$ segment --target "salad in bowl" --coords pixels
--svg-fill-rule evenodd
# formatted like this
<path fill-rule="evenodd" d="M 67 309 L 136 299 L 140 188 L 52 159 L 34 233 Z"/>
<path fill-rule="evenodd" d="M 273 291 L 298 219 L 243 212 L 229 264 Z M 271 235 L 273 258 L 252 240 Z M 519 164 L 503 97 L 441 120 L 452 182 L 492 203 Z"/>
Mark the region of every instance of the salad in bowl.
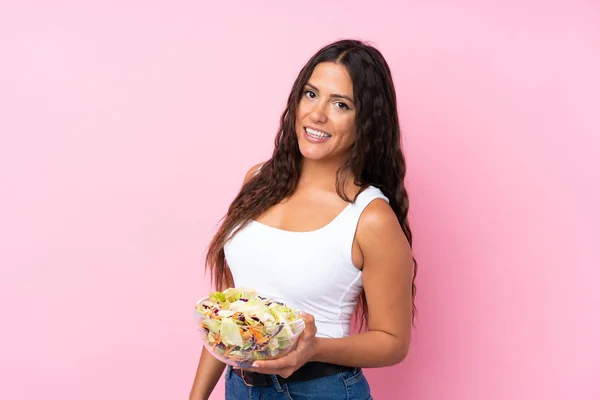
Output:
<path fill-rule="evenodd" d="M 195 319 L 204 344 L 208 351 L 216 358 L 225 363 L 236 367 L 247 368 L 251 366 L 254 361 L 274 359 L 284 355 L 293 349 L 305 326 L 304 321 L 297 310 L 279 299 L 260 295 L 253 289 L 245 288 L 230 288 L 220 292 L 212 292 L 208 296 L 197 301 L 195 305 Z"/>

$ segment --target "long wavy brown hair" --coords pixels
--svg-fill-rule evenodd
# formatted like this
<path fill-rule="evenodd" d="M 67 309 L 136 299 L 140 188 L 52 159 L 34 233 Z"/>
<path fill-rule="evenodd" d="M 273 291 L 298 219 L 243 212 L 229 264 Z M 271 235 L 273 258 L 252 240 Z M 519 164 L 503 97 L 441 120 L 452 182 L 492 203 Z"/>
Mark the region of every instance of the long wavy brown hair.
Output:
<path fill-rule="evenodd" d="M 218 288 L 233 287 L 233 279 L 225 258 L 224 245 L 234 234 L 267 210 L 293 194 L 300 177 L 302 161 L 295 130 L 296 111 L 305 85 L 317 64 L 324 62 L 333 62 L 346 66 L 352 80 L 356 111 L 355 142 L 337 174 L 336 187 L 338 195 L 347 202 L 354 202 L 344 192 L 345 184 L 350 177 L 354 177 L 354 184 L 363 189 L 371 185 L 380 189 L 387 198 L 412 248 L 412 235 L 407 216 L 409 203 L 404 181 L 406 170 L 405 158 L 402 151 L 395 90 L 389 66 L 380 52 L 371 46 L 357 40 L 341 40 L 321 48 L 301 70 L 293 85 L 275 140 L 272 156 L 262 167 L 241 189 L 231 204 L 217 232 L 209 245 L 205 267 L 211 271 L 211 282 Z M 364 289 L 359 298 L 355 313 L 361 330 L 368 322 L 368 306 Z M 416 310 L 415 306 L 417 262 L 413 257 L 412 304 L 414 321 Z"/>

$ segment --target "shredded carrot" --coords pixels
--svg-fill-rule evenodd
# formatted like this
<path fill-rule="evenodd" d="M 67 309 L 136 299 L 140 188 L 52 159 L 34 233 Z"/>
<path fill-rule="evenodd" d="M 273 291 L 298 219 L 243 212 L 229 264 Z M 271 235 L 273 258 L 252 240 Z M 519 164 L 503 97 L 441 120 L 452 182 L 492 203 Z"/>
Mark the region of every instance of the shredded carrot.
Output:
<path fill-rule="evenodd" d="M 258 328 L 252 327 L 250 327 L 249 330 L 258 344 L 263 344 L 269 341 L 271 337 L 267 336 L 264 336 L 262 331 L 263 330 Z"/>

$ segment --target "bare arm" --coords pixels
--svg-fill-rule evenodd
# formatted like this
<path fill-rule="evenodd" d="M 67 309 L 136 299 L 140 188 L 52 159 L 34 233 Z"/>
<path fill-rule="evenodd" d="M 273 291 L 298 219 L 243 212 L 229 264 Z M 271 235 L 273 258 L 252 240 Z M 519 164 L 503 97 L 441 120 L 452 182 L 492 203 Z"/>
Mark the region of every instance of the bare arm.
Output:
<path fill-rule="evenodd" d="M 203 347 L 189 398 L 191 400 L 207 400 L 218 382 L 225 368 L 225 364 L 215 358 Z M 253 166 L 247 173 L 244 180 L 244 185 L 251 179 L 262 164 L 263 163 Z M 221 288 L 223 291 L 225 288 Z"/>
<path fill-rule="evenodd" d="M 410 343 L 412 316 L 412 269 L 413 265 L 412 254 L 409 244 L 390 206 L 383 200 L 374 200 L 364 211 L 357 230 L 356 238 L 364 259 L 363 274 L 363 282 L 369 310 L 368 331 L 340 339 L 317 338 L 315 361 L 319 361 L 358 367 L 378 367 L 394 365 L 402 361 L 407 355 Z"/>
<path fill-rule="evenodd" d="M 215 358 L 203 347 L 201 355 L 189 398 L 191 400 L 207 400 L 214 389 L 225 368 L 225 364 Z"/>

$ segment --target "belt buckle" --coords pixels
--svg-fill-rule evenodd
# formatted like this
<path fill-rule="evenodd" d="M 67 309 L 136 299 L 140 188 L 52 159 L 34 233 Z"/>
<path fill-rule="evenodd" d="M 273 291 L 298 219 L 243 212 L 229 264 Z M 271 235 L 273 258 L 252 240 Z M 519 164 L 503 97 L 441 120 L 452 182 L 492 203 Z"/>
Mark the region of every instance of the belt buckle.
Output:
<path fill-rule="evenodd" d="M 243 381 L 246 386 L 250 387 L 254 387 L 255 386 L 251 384 L 246 381 L 245 376 L 245 370 L 243 369 L 239 370 L 241 371 L 241 376 Z"/>

